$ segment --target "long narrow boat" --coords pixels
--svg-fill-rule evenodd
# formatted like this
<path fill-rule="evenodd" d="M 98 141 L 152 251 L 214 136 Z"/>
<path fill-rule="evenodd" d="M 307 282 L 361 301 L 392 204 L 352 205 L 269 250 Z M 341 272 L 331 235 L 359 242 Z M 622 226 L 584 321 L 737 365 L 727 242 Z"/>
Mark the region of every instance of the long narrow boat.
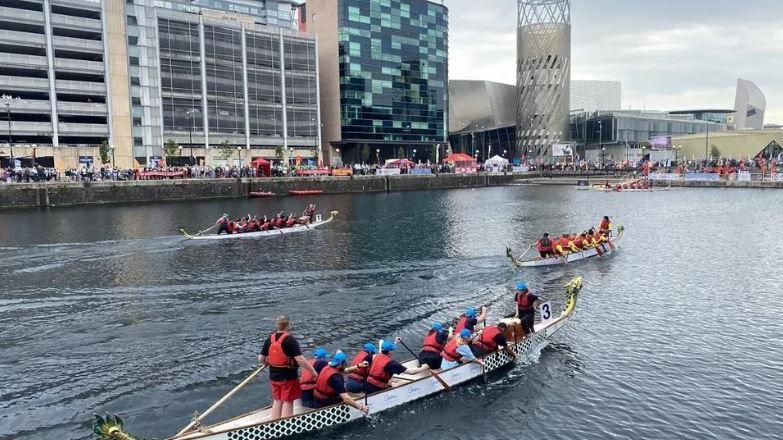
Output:
<path fill-rule="evenodd" d="M 337 216 L 338 211 L 331 211 L 329 217 L 324 220 L 320 214 L 316 215 L 315 221 L 307 225 L 297 225 L 285 228 L 266 231 L 251 232 L 238 234 L 204 235 L 190 235 L 183 229 L 180 230 L 188 240 L 217 240 L 240 239 L 259 238 L 283 235 L 301 232 L 305 232 L 329 223 Z"/>
<path fill-rule="evenodd" d="M 345 404 L 313 410 L 299 406 L 295 406 L 295 413 L 292 417 L 274 420 L 270 420 L 271 406 L 205 427 L 196 427 L 169 440 L 270 440 L 324 429 L 345 424 L 365 418 L 365 414 Z M 549 339 L 565 325 L 573 314 L 582 285 L 582 278 L 575 278 L 566 285 L 566 307 L 560 316 L 535 325 L 535 333 L 526 338 L 521 337 L 522 333 L 518 320 L 506 320 L 511 326 L 507 334 L 510 349 L 515 352 L 519 361 L 526 362 L 531 360 L 549 343 Z M 446 388 L 428 370 L 416 375 L 403 375 L 393 378 L 388 389 L 366 397 L 370 416 L 410 402 L 443 392 Z M 484 357 L 485 368 L 472 362 L 438 373 L 439 377 L 450 387 L 466 383 L 509 365 L 515 361 L 505 351 L 498 351 Z M 122 421 L 119 417 L 96 417 L 94 431 L 101 440 L 133 440 L 134 438 L 125 432 Z M 409 367 L 417 366 L 417 360 L 410 360 L 403 364 Z M 362 395 L 354 395 L 355 400 L 363 399 Z"/>
<path fill-rule="evenodd" d="M 560 265 L 566 264 L 598 256 L 598 250 L 594 248 L 584 250 L 580 252 L 568 254 L 567 256 L 562 256 L 546 258 L 537 257 L 532 259 L 523 260 L 524 254 L 519 257 L 514 257 L 511 248 L 507 248 L 506 253 L 515 267 L 540 267 Z M 621 225 L 618 229 L 618 235 L 610 240 L 611 245 L 605 244 L 601 245 L 602 256 L 617 252 L 617 243 L 623 236 L 625 228 Z"/>

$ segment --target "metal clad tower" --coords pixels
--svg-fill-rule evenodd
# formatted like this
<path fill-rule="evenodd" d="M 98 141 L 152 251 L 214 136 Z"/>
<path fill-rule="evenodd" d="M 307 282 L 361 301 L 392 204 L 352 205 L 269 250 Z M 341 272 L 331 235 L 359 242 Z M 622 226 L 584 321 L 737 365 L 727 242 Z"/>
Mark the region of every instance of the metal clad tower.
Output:
<path fill-rule="evenodd" d="M 517 82 L 517 155 L 528 155 L 539 158 L 551 155 L 551 147 L 553 143 L 565 141 L 569 138 L 569 118 L 571 45 L 570 0 L 518 0 Z"/>

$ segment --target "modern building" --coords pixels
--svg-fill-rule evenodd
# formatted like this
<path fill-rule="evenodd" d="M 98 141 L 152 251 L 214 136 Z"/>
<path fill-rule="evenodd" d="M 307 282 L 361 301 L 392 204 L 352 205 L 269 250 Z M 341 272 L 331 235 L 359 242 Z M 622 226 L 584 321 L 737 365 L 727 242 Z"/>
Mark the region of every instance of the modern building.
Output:
<path fill-rule="evenodd" d="M 738 78 L 735 105 L 736 114 L 735 117 L 735 123 L 736 129 L 741 130 L 750 129 L 759 130 L 763 128 L 764 122 L 764 116 L 766 109 L 766 99 L 763 93 L 756 84 L 748 80 Z"/>
<path fill-rule="evenodd" d="M 180 162 L 193 162 L 195 157 L 208 163 L 235 163 L 241 154 L 243 161 L 257 156 L 274 157 L 280 152 L 305 158 L 316 157 L 319 137 L 316 50 L 315 37 L 294 30 L 294 0 L 169 0 L 12 0 L 0 2 L 0 92 L 11 98 L 0 101 L 10 120 L 10 144 L 0 145 L 0 158 L 21 157 L 61 169 L 99 163 L 98 146 L 105 140 L 112 148 L 113 162 L 122 168 L 152 164 L 164 155 L 162 145 L 170 139 L 179 145 Z M 251 151 L 229 153 L 229 147 Z"/>
<path fill-rule="evenodd" d="M 443 0 L 308 0 L 301 16 L 308 32 L 316 34 L 319 42 L 320 86 L 323 120 L 323 150 L 329 152 L 330 162 L 372 162 L 400 156 L 420 159 L 435 158 L 435 148 L 444 148 L 447 136 L 448 88 L 448 10 Z"/>
<path fill-rule="evenodd" d="M 467 154 L 485 160 L 497 154 L 509 158 L 516 147 L 516 86 L 487 81 L 453 80 L 449 82 L 449 142 L 453 151 Z"/>
<path fill-rule="evenodd" d="M 593 112 L 601 110 L 620 110 L 622 106 L 621 96 L 622 92 L 622 81 L 616 81 L 576 80 L 572 80 L 570 86 L 570 106 L 571 110 L 575 110 L 589 112 Z"/>
<path fill-rule="evenodd" d="M 571 44 L 570 0 L 518 0 L 517 6 L 517 82 L 518 96 L 516 121 L 517 149 L 518 153 L 529 151 L 536 157 L 552 156 L 552 144 L 566 140 L 569 133 Z"/>
<path fill-rule="evenodd" d="M 684 110 L 670 111 L 669 114 L 673 116 L 680 117 L 678 116 L 690 117 L 695 120 L 710 122 L 727 126 L 729 129 L 733 128 L 735 111 L 730 109 L 696 109 L 694 110 Z"/>
<path fill-rule="evenodd" d="M 692 115 L 673 114 L 668 112 L 652 111 L 618 111 L 580 112 L 571 115 L 570 137 L 576 145 L 576 152 L 579 157 L 594 161 L 603 159 L 619 161 L 640 159 L 639 153 L 645 151 L 649 154 L 653 149 L 653 143 L 655 139 L 679 137 L 688 135 L 713 133 L 726 131 L 727 125 L 695 119 Z M 667 148 L 671 147 L 671 141 L 667 139 Z"/>
<path fill-rule="evenodd" d="M 774 129 L 772 130 L 740 130 L 715 133 L 711 132 L 693 135 L 676 137 L 672 139 L 675 159 L 702 160 L 706 157 L 711 157 L 716 154 L 724 158 L 744 160 L 762 157 L 769 159 L 778 159 L 783 156 L 783 130 Z"/>

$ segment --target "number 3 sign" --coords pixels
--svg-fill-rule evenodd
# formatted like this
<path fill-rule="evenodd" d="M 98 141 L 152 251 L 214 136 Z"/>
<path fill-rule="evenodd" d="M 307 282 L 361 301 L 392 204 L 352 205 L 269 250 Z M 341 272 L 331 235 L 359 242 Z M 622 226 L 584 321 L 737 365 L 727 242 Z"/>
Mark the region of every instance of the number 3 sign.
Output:
<path fill-rule="evenodd" d="M 542 323 L 546 323 L 550 321 L 552 318 L 551 302 L 546 302 L 544 303 L 543 303 L 539 306 L 539 310 L 541 318 Z"/>

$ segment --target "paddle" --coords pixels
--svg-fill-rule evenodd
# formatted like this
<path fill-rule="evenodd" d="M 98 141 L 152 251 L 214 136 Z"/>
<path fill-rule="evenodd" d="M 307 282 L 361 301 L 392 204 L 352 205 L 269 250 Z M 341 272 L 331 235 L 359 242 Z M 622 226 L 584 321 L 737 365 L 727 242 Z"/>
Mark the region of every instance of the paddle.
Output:
<path fill-rule="evenodd" d="M 195 234 L 193 235 L 195 236 L 199 236 L 213 229 L 219 225 L 216 224 L 209 228 Z M 185 234 L 187 234 L 187 232 L 183 229 L 185 228 L 181 228 L 180 231 Z"/>
<path fill-rule="evenodd" d="M 450 386 L 434 371 L 431 368 L 429 371 L 444 388 L 446 391 L 450 391 Z M 412 355 L 416 358 L 418 365 L 421 366 L 421 363 L 418 358 L 416 354 L 400 339 L 400 344 Z"/>

